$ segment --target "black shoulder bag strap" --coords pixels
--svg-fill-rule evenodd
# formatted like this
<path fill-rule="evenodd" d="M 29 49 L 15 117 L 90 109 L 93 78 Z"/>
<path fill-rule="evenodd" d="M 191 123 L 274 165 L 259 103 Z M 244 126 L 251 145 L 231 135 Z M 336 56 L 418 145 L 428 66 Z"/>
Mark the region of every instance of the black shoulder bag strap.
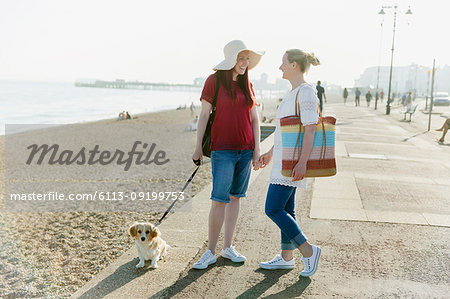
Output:
<path fill-rule="evenodd" d="M 212 106 L 212 111 L 211 116 L 209 121 L 212 128 L 212 124 L 213 122 L 215 117 L 216 107 L 217 100 L 219 88 L 219 81 L 216 75 L 216 89 L 214 98 Z"/>

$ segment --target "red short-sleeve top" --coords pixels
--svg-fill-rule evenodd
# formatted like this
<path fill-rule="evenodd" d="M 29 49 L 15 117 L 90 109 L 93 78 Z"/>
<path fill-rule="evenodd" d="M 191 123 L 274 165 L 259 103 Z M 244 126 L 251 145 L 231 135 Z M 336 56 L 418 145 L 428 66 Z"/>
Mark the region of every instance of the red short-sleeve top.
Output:
<path fill-rule="evenodd" d="M 245 150 L 254 149 L 254 139 L 250 112 L 254 104 L 250 106 L 246 104 L 245 97 L 237 82 L 233 80 L 232 85 L 236 92 L 237 100 L 233 100 L 224 87 L 220 86 L 217 98 L 216 107 L 216 113 L 211 132 L 211 150 Z M 207 78 L 203 89 L 200 100 L 205 100 L 212 104 L 215 95 L 217 78 L 214 73 Z M 251 91 L 254 97 L 253 87 L 250 83 Z"/>

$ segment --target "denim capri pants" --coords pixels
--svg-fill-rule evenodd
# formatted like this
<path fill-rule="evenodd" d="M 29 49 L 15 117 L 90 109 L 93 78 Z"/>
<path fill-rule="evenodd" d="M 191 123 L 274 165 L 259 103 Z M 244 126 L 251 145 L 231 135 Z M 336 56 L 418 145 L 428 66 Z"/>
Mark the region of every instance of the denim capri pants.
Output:
<path fill-rule="evenodd" d="M 253 149 L 249 150 L 216 150 L 211 152 L 212 173 L 213 179 L 213 189 L 211 195 L 211 199 L 218 202 L 229 203 L 230 201 L 230 195 L 239 198 L 246 196 L 251 170 L 251 163 L 253 155 Z"/>
<path fill-rule="evenodd" d="M 295 199 L 296 187 L 274 184 L 270 184 L 267 195 L 265 207 L 265 214 L 281 229 L 281 250 L 292 250 L 297 248 L 302 244 L 307 241 L 307 237 L 303 233 L 296 220 L 295 209 Z"/>

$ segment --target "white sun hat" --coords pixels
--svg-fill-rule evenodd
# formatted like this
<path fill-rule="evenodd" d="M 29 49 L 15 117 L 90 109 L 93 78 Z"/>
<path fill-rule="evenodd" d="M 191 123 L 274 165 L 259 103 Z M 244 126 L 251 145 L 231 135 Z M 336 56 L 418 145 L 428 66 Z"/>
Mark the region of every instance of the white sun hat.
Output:
<path fill-rule="evenodd" d="M 225 59 L 212 69 L 215 70 L 229 70 L 233 69 L 237 62 L 237 57 L 239 53 L 246 50 L 249 51 L 250 60 L 249 63 L 248 70 L 252 69 L 260 62 L 261 56 L 265 54 L 265 51 L 256 51 L 248 49 L 246 45 L 240 40 L 234 40 L 225 45 L 224 49 L 224 53 Z"/>

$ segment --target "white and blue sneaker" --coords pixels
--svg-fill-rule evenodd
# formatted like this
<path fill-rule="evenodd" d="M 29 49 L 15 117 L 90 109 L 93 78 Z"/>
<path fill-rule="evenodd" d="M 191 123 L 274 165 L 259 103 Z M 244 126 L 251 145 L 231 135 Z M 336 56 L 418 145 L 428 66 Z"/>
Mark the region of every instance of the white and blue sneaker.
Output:
<path fill-rule="evenodd" d="M 221 250 L 221 256 L 225 258 L 229 259 L 233 262 L 237 263 L 246 261 L 246 257 L 242 255 L 232 246 L 229 247 Z"/>
<path fill-rule="evenodd" d="M 282 254 L 278 254 L 270 261 L 263 262 L 259 263 L 259 266 L 263 269 L 271 270 L 286 269 L 293 269 L 295 266 L 295 259 L 293 258 L 289 261 L 285 261 L 281 255 Z"/>
<path fill-rule="evenodd" d="M 199 261 L 196 262 L 193 266 L 194 269 L 205 269 L 210 265 L 216 262 L 216 255 L 214 254 L 208 249 L 202 256 Z"/>
<path fill-rule="evenodd" d="M 313 253 L 311 257 L 307 258 L 302 257 L 302 259 L 305 269 L 299 274 L 304 277 L 308 277 L 314 274 L 317 270 L 320 257 L 321 253 L 321 248 L 313 245 L 311 245 L 313 250 Z"/>

